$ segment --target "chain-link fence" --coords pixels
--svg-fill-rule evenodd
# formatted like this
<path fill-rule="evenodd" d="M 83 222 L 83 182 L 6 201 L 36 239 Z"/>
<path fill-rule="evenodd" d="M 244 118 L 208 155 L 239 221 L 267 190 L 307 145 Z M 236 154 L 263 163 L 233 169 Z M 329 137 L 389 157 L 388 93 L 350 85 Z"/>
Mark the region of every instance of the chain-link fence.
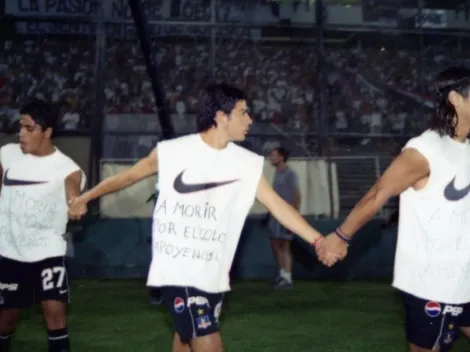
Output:
<path fill-rule="evenodd" d="M 346 212 L 383 169 L 407 139 L 423 130 L 433 109 L 432 83 L 435 73 L 452 62 L 467 59 L 468 27 L 467 8 L 414 0 L 402 1 L 399 6 L 379 2 L 373 6 L 368 2 L 325 0 L 322 7 L 315 1 L 294 1 L 290 2 L 210 0 L 156 0 L 144 2 L 151 44 L 175 130 L 179 135 L 194 131 L 200 92 L 208 82 L 223 81 L 235 84 L 248 93 L 255 122 L 245 145 L 259 153 L 264 153 L 277 144 L 285 145 L 297 158 L 327 157 L 337 164 L 341 210 Z M 162 137 L 153 89 L 130 10 L 124 0 L 94 1 L 66 5 L 59 2 L 6 0 L 2 20 L 0 65 L 0 127 L 2 131 L 15 131 L 19 107 L 31 96 L 43 97 L 55 103 L 59 115 L 62 134 L 87 134 L 101 139 L 91 148 L 103 165 L 107 163 L 128 163 L 148 153 Z M 358 169 L 370 171 L 366 178 L 354 172 Z"/>
<path fill-rule="evenodd" d="M 302 209 L 303 214 L 335 218 L 344 216 L 373 183 L 407 139 L 425 129 L 427 119 L 433 112 L 433 80 L 436 73 L 450 63 L 467 58 L 469 25 L 466 8 L 436 2 L 412 0 L 394 1 L 323 0 L 323 6 L 315 1 L 151 0 L 142 2 L 147 19 L 150 46 L 155 58 L 151 63 L 157 66 L 171 120 L 177 134 L 193 133 L 201 90 L 210 82 L 223 81 L 237 85 L 248 93 L 255 123 L 244 145 L 262 155 L 280 143 L 292 151 L 293 168 L 298 172 L 303 195 Z M 0 127 L 3 144 L 15 138 L 20 107 L 31 97 L 42 97 L 53 102 L 60 117 L 61 148 L 85 169 L 92 185 L 102 178 L 114 174 L 150 151 L 162 137 L 155 92 L 132 13 L 125 0 L 87 1 L 5 0 L 0 26 Z M 122 192 L 102 198 L 100 209 L 103 221 L 88 223 L 87 236 L 76 233 L 73 238 L 76 255 L 72 264 L 74 276 L 126 277 L 145 276 L 150 258 L 150 220 L 153 203 L 147 201 L 155 191 L 155 179 L 149 179 Z M 255 207 L 251 214 L 260 214 L 261 210 Z M 379 215 L 385 216 L 393 204 Z M 266 176 L 274 174 L 266 168 Z"/>

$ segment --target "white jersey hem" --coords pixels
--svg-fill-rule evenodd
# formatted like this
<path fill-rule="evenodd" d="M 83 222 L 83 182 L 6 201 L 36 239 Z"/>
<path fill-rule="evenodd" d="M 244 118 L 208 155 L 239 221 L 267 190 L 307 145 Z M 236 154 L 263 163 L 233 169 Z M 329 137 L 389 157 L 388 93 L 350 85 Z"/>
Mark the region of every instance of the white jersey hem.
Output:
<path fill-rule="evenodd" d="M 60 257 L 65 257 L 67 253 L 59 254 L 47 254 L 49 255 L 39 257 L 32 260 L 25 260 L 25 258 L 20 258 L 15 256 L 7 255 L 0 253 L 0 259 L 2 258 L 23 263 L 31 263 L 29 264 L 40 262 L 48 259 Z"/>
<path fill-rule="evenodd" d="M 466 300 L 456 300 L 451 302 L 441 297 L 428 294 L 425 294 L 425 291 L 414 290 L 406 288 L 403 286 L 397 283 L 392 283 L 392 287 L 398 290 L 403 292 L 414 296 L 420 299 L 430 301 L 434 301 L 442 304 L 457 305 L 465 304 L 470 303 L 470 299 Z"/>
<path fill-rule="evenodd" d="M 153 287 L 157 288 L 162 287 L 190 287 L 195 288 L 201 291 L 212 294 L 226 293 L 231 291 L 231 287 L 229 286 L 228 288 L 224 289 L 215 290 L 206 286 L 198 284 L 190 283 L 185 284 L 180 282 L 178 283 L 171 282 L 160 283 L 156 283 L 148 281 L 147 282 L 146 286 L 149 287 Z"/>

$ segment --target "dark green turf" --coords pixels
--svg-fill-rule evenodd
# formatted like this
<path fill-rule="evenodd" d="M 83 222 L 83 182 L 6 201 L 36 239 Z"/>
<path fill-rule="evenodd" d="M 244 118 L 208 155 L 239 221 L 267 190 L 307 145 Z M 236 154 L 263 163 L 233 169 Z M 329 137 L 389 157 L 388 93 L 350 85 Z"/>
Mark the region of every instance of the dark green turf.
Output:
<path fill-rule="evenodd" d="M 406 351 L 402 322 L 402 312 L 400 302 L 389 285 L 357 282 L 335 283 L 297 282 L 294 291 L 273 292 L 265 282 L 246 282 L 234 285 L 232 293 L 228 295 L 222 311 L 222 335 L 226 351 L 231 352 L 376 352 L 389 352 Z M 140 352 L 171 351 L 171 323 L 168 315 L 161 306 L 156 308 L 148 305 L 146 283 L 139 281 L 73 281 L 72 286 L 72 303 L 69 318 L 69 328 L 72 341 L 73 352 Z M 23 313 L 21 324 L 15 335 L 12 352 L 46 352 L 46 337 L 38 308 Z M 454 351 L 470 351 L 467 342 L 461 339 Z"/>

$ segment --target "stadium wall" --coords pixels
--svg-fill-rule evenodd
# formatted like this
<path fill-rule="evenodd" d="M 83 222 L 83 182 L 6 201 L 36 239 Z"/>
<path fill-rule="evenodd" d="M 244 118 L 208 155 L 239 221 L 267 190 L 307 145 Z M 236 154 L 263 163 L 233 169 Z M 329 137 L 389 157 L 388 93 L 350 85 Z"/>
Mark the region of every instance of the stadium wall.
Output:
<path fill-rule="evenodd" d="M 73 248 L 69 264 L 72 277 L 117 278 L 142 278 L 146 276 L 150 259 L 150 245 L 151 221 L 142 219 L 100 220 L 87 226 L 84 230 L 73 235 Z M 392 274 L 396 239 L 396 229 L 383 230 L 381 226 L 383 222 L 375 219 L 363 228 L 352 243 L 348 257 L 341 263 L 329 269 L 321 265 L 316 258 L 314 253 L 304 241 L 297 240 L 292 243 L 296 261 L 293 275 L 297 278 L 312 279 L 334 279 L 345 280 L 390 278 Z M 275 261 L 268 242 L 267 231 L 261 218 L 253 216 L 247 220 L 233 265 L 231 275 L 233 279 L 270 279 L 276 274 Z M 339 224 L 340 220 L 310 220 L 312 224 L 323 233 L 328 233 Z"/>

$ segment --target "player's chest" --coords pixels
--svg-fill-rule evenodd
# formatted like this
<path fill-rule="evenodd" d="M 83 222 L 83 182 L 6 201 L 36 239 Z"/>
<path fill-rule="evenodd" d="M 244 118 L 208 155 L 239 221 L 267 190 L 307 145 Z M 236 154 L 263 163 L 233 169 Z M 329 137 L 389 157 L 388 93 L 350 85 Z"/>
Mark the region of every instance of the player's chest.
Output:
<path fill-rule="evenodd" d="M 222 163 L 218 165 L 200 165 L 191 163 L 180 168 L 176 167 L 166 174 L 165 178 L 161 180 L 165 182 L 161 185 L 164 190 L 169 190 L 177 198 L 186 201 L 197 202 L 197 204 L 226 204 L 231 202 L 236 203 L 237 197 L 242 196 L 247 189 L 246 185 L 247 181 L 246 171 L 241 170 L 229 165 Z"/>
<path fill-rule="evenodd" d="M 64 186 L 64 181 L 62 176 L 56 172 L 54 172 L 54 164 L 49 165 L 46 163 L 39 164 L 34 162 L 28 162 L 28 160 L 19 160 L 19 161 L 12 163 L 11 166 L 3 171 L 2 188 L 6 190 L 14 190 L 22 193 L 35 194 L 39 197 L 63 192 Z"/>

